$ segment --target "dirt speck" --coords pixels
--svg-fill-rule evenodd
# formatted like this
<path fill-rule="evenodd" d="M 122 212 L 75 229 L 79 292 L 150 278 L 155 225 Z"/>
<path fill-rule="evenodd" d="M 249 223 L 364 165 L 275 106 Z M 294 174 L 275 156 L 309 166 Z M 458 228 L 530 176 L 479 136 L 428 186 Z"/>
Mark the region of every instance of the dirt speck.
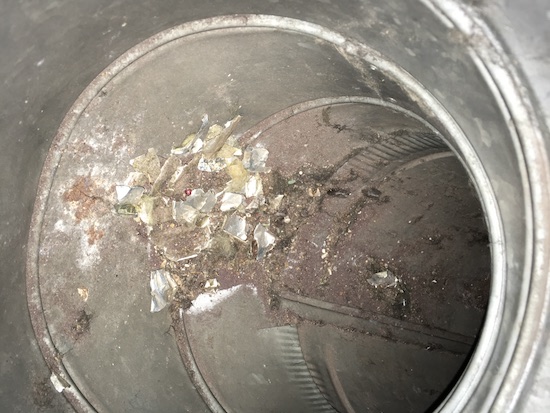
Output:
<path fill-rule="evenodd" d="M 46 378 L 41 380 L 37 379 L 33 380 L 32 394 L 32 398 L 33 402 L 37 407 L 42 408 L 49 408 L 53 407 L 53 402 L 55 394 L 49 379 Z"/>
<path fill-rule="evenodd" d="M 71 331 L 75 340 L 77 340 L 89 331 L 90 327 L 90 323 L 93 315 L 87 313 L 85 310 L 80 310 L 78 313 L 74 323 L 71 328 Z"/>

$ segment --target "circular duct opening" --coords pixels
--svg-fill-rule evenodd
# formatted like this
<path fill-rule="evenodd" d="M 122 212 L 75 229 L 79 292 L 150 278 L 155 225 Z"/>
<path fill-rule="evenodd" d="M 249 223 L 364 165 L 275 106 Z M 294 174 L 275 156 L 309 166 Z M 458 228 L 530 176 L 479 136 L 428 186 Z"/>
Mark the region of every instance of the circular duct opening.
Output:
<path fill-rule="evenodd" d="M 492 178 L 500 166 L 488 171 L 474 146 L 488 135 L 466 136 L 445 105 L 433 97 L 442 93 L 414 79 L 409 73 L 366 46 L 316 25 L 286 18 L 253 15 L 215 18 L 187 24 L 159 34 L 123 55 L 86 89 L 64 120 L 44 168 L 30 239 L 28 280 L 31 315 L 43 352 L 61 388 L 78 407 L 122 411 L 136 386 L 141 389 L 133 402 L 147 405 L 171 388 L 199 398 L 212 411 L 364 411 L 367 407 L 382 411 L 426 411 L 438 407 L 470 362 L 465 375 L 478 379 L 495 339 L 495 330 L 480 332 L 484 317 L 493 321 L 502 319 L 504 243 Z M 460 405 L 472 390 L 461 383 L 447 405 Z M 471 119 L 470 126 L 496 125 L 491 112 Z M 169 373 L 156 367 L 160 359 L 170 362 Z M 126 370 L 138 377 L 135 382 L 123 382 Z M 192 378 L 189 388 L 181 384 L 183 377 Z"/>

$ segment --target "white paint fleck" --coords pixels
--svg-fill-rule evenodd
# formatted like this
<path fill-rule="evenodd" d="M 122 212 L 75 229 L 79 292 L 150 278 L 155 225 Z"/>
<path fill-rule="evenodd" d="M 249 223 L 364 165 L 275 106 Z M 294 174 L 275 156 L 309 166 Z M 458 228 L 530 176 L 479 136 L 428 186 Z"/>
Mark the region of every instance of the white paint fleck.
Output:
<path fill-rule="evenodd" d="M 58 219 L 54 225 L 54 230 L 59 232 L 66 233 L 67 231 L 67 226 L 63 220 L 62 219 Z"/>
<path fill-rule="evenodd" d="M 100 252 L 98 247 L 96 244 L 90 245 L 88 240 L 88 236 L 83 230 L 80 239 L 80 249 L 79 247 L 80 257 L 76 261 L 78 267 L 82 270 L 88 269 L 95 264 L 100 261 Z"/>
<path fill-rule="evenodd" d="M 50 381 L 51 381 L 54 387 L 57 392 L 61 392 L 66 388 L 65 386 L 57 376 L 55 373 L 52 373 L 50 377 Z"/>
<path fill-rule="evenodd" d="M 222 290 L 217 291 L 213 293 L 205 293 L 201 294 L 193 301 L 191 306 L 186 312 L 187 314 L 192 315 L 199 314 L 213 309 L 217 305 L 224 301 L 231 296 L 236 292 L 243 287 L 249 288 L 257 295 L 257 291 L 256 287 L 249 285 L 238 285 L 228 289 Z"/>

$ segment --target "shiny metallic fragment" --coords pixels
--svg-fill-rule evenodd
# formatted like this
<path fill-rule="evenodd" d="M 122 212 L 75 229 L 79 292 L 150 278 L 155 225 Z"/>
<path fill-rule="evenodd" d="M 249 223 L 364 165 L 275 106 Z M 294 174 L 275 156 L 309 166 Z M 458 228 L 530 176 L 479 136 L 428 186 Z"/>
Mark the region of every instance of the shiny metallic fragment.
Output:
<path fill-rule="evenodd" d="M 172 213 L 173 219 L 178 223 L 186 223 L 194 225 L 199 217 L 199 211 L 195 208 L 188 204 L 183 201 L 173 201 Z"/>
<path fill-rule="evenodd" d="M 383 288 L 388 288 L 397 286 L 398 279 L 390 270 L 386 270 L 381 272 L 376 273 L 367 278 L 368 283 L 376 288 L 380 287 Z"/>
<path fill-rule="evenodd" d="M 246 228 L 246 219 L 236 214 L 233 214 L 227 218 L 223 228 L 225 232 L 241 241 L 247 241 Z"/>
<path fill-rule="evenodd" d="M 230 192 L 226 192 L 223 196 L 221 201 L 220 210 L 224 212 L 236 209 L 242 204 L 244 200 L 244 196 L 240 194 Z"/>
<path fill-rule="evenodd" d="M 276 240 L 275 236 L 268 232 L 267 228 L 263 224 L 258 224 L 254 230 L 254 240 L 256 241 L 258 248 L 257 256 L 257 260 L 261 260 L 265 257 L 266 253 L 273 249 Z"/>
<path fill-rule="evenodd" d="M 260 147 L 251 148 L 253 147 L 247 147 L 244 152 L 243 159 L 243 164 L 246 169 L 251 172 L 269 172 L 270 168 L 266 167 L 266 162 L 268 158 L 269 152 L 267 149 Z"/>
<path fill-rule="evenodd" d="M 138 204 L 145 190 L 143 187 L 132 187 L 124 185 L 117 185 L 115 189 L 117 198 L 117 202 L 121 204 L 134 204 L 134 205 Z"/>
<path fill-rule="evenodd" d="M 201 120 L 201 125 L 197 133 L 195 134 L 188 135 L 180 146 L 172 149 L 171 152 L 174 155 L 185 155 L 189 153 L 196 153 L 202 149 L 204 139 L 208 131 L 208 127 L 209 119 L 206 113 Z"/>
<path fill-rule="evenodd" d="M 254 197 L 258 197 L 263 195 L 263 188 L 262 181 L 258 173 L 250 176 L 246 182 L 244 186 L 244 193 L 247 198 Z"/>
<path fill-rule="evenodd" d="M 201 212 L 206 213 L 211 212 L 216 202 L 216 195 L 212 189 L 206 192 L 199 188 L 193 190 L 191 194 L 185 199 L 184 203 L 191 206 Z"/>
<path fill-rule="evenodd" d="M 165 308 L 172 299 L 177 287 L 177 285 L 168 271 L 163 269 L 151 271 L 150 278 L 150 286 L 152 299 L 151 300 L 151 305 L 150 312 L 158 312 Z"/>

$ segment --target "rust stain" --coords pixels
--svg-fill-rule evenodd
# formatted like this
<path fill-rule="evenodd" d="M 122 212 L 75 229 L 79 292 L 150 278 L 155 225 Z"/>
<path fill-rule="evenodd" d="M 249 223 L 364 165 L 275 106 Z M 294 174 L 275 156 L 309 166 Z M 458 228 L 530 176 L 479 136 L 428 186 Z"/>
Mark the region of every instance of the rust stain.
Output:
<path fill-rule="evenodd" d="M 103 197 L 105 193 L 103 189 L 97 186 L 91 177 L 79 176 L 70 189 L 65 192 L 62 199 L 66 202 L 75 203 L 77 207 L 75 213 L 75 218 L 78 223 L 90 216 L 98 206 L 98 204 L 103 204 Z"/>
<path fill-rule="evenodd" d="M 100 229 L 96 229 L 94 225 L 90 226 L 86 232 L 88 236 L 88 243 L 89 245 L 93 245 L 99 240 L 104 237 L 105 233 L 104 231 Z"/>

